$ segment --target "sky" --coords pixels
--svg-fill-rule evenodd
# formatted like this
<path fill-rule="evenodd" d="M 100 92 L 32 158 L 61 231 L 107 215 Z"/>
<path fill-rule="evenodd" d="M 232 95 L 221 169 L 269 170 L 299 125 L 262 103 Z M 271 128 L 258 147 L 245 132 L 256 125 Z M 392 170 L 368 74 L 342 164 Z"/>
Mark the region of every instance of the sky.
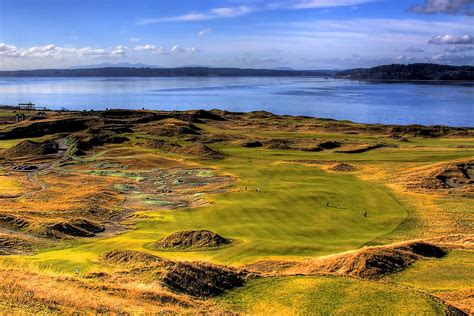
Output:
<path fill-rule="evenodd" d="M 198 65 L 203 66 L 255 68 L 336 69 L 367 67 L 381 64 L 425 62 L 460 65 L 474 65 L 474 0 L 262 0 L 29 0 L 0 0 L 0 70 L 62 68 L 103 63 L 138 63 L 167 67 Z"/>

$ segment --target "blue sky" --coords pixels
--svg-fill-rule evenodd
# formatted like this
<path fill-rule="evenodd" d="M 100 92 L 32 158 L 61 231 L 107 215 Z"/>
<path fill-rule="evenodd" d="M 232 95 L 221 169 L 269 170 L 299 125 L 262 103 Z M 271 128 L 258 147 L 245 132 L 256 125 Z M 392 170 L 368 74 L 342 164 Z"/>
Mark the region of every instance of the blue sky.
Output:
<path fill-rule="evenodd" d="M 212 1 L 192 0 L 0 0 L 0 69 L 60 68 L 86 64 L 106 63 L 142 63 L 168 67 L 186 65 L 204 65 L 261 68 L 288 67 L 300 69 L 335 69 L 370 66 L 385 63 L 433 62 L 447 64 L 474 64 L 474 0 L 414 0 L 398 1 L 376 0 L 231 0 Z"/>

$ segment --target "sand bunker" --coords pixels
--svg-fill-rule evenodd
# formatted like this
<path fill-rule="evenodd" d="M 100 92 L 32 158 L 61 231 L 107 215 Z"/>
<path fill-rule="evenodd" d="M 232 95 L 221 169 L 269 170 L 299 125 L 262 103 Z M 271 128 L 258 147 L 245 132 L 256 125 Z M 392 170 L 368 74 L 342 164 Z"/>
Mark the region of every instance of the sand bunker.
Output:
<path fill-rule="evenodd" d="M 264 145 L 259 141 L 245 141 L 241 142 L 241 144 L 243 147 L 252 148 L 261 147 Z"/>
<path fill-rule="evenodd" d="M 335 141 L 326 141 L 319 144 L 319 147 L 323 149 L 332 149 L 340 147 L 342 145 L 339 142 Z"/>
<path fill-rule="evenodd" d="M 200 249 L 213 248 L 222 246 L 230 244 L 232 240 L 223 237 L 211 231 L 207 230 L 191 230 L 185 231 L 176 232 L 164 238 L 157 242 L 153 243 L 153 247 L 157 249 L 183 250 L 190 249 Z"/>
<path fill-rule="evenodd" d="M 220 294 L 226 290 L 236 287 L 242 286 L 249 275 L 246 271 L 239 270 L 223 266 L 202 262 L 179 262 L 171 269 L 166 273 L 163 280 L 164 284 L 174 291 L 183 293 L 197 297 L 208 297 Z"/>
<path fill-rule="evenodd" d="M 54 154 L 58 153 L 58 145 L 53 142 L 43 142 L 41 143 L 28 140 L 25 140 L 14 146 L 8 149 L 4 152 L 4 156 L 9 159 L 16 158 L 21 158 L 41 156 L 45 155 Z"/>

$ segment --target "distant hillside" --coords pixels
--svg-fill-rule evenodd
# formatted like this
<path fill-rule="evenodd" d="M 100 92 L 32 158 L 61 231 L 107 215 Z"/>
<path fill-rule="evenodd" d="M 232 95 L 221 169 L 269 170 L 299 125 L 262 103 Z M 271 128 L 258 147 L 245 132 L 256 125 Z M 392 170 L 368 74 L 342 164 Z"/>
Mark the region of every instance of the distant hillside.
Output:
<path fill-rule="evenodd" d="M 141 68 L 119 67 L 106 67 L 104 68 L 76 69 L 49 69 L 29 70 L 7 71 L 0 71 L 0 77 L 185 77 L 189 76 L 208 77 L 214 77 L 259 76 L 329 76 L 331 75 L 323 71 L 311 70 L 280 70 L 258 69 L 222 68 L 196 67 L 162 68 Z"/>
<path fill-rule="evenodd" d="M 141 63 L 102 63 L 100 64 L 86 65 L 82 65 L 69 67 L 69 69 L 82 69 L 103 68 L 118 68 L 116 67 L 123 68 L 163 68 L 159 66 L 145 64 Z"/>
<path fill-rule="evenodd" d="M 340 72 L 335 75 L 335 77 L 341 79 L 364 80 L 410 81 L 421 80 L 435 81 L 448 80 L 456 80 L 460 81 L 467 80 L 474 80 L 474 66 L 453 66 L 433 64 L 423 63 L 405 65 L 401 64 L 383 65 L 366 69 L 352 69 Z"/>

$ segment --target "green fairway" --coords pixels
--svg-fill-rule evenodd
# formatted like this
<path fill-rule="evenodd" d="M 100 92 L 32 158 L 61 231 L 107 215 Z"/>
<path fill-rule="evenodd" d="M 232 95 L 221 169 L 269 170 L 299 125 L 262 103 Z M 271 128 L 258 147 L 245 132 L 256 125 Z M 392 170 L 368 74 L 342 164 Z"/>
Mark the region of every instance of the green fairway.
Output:
<path fill-rule="evenodd" d="M 232 174 L 240 179 L 234 186 L 236 192 L 207 196 L 211 205 L 193 209 L 166 210 L 154 212 L 146 212 L 148 219 L 139 221 L 136 229 L 111 238 L 78 242 L 68 249 L 47 251 L 29 258 L 28 261 L 51 264 L 61 269 L 70 270 L 77 265 L 86 269 L 97 268 L 94 263 L 99 255 L 113 249 L 132 249 L 143 250 L 144 245 L 157 240 L 173 232 L 191 229 L 209 229 L 221 235 L 238 241 L 235 246 L 210 251 L 192 252 L 184 252 L 154 251 L 161 256 L 182 259 L 202 259 L 214 262 L 238 265 L 262 259 L 274 258 L 299 259 L 306 257 L 326 255 L 358 248 L 374 239 L 395 229 L 406 216 L 406 210 L 383 189 L 349 174 L 330 174 L 318 168 L 296 164 L 276 163 L 260 160 L 253 160 L 233 158 L 224 160 L 215 166 L 224 174 Z M 367 218 L 361 214 L 366 210 L 369 214 Z M 328 201 L 331 207 L 325 206 Z M 260 188 L 260 192 L 256 192 L 256 188 Z"/>
<path fill-rule="evenodd" d="M 433 315 L 444 314 L 443 306 L 425 294 L 396 286 L 361 280 L 338 277 L 288 277 L 284 278 L 270 278 L 251 281 L 243 287 L 229 292 L 219 298 L 218 302 L 226 307 L 249 314 L 268 315 L 308 315 L 312 314 L 325 315 Z"/>

